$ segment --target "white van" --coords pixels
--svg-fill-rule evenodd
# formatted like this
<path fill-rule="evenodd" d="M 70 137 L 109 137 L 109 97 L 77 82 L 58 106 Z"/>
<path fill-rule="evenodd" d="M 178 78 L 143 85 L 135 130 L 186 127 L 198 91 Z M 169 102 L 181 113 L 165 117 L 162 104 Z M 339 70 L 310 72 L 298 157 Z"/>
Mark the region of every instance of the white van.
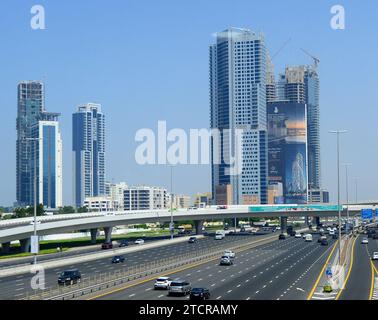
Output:
<path fill-rule="evenodd" d="M 305 242 L 312 242 L 313 240 L 313 238 L 311 234 L 307 234 L 305 237 Z"/>

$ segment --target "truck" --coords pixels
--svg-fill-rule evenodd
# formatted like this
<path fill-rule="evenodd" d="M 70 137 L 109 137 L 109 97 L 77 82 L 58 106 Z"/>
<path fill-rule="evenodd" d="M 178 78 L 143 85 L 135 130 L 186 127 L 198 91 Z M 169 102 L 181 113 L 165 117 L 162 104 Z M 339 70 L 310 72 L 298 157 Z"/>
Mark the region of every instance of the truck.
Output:
<path fill-rule="evenodd" d="M 186 225 L 182 225 L 178 226 L 178 234 L 184 235 L 182 234 L 188 234 L 192 233 L 193 227 L 191 224 L 184 224 Z"/>
<path fill-rule="evenodd" d="M 295 232 L 293 226 L 287 226 L 287 234 L 291 236 L 295 236 Z"/>

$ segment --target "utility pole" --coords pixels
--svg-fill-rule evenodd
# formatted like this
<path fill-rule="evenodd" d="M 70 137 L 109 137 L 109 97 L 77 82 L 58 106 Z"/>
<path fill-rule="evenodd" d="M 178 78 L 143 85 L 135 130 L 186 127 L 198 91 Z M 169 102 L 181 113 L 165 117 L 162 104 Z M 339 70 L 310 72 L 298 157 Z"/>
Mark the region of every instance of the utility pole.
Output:
<path fill-rule="evenodd" d="M 338 243 L 339 241 L 339 265 L 341 265 L 341 215 L 340 196 L 340 155 L 339 138 L 340 134 L 344 133 L 348 133 L 347 132 L 346 130 L 334 130 L 328 132 L 337 135 L 337 175 L 338 195 L 338 213 L 339 229 L 338 227 L 339 238 Z"/>

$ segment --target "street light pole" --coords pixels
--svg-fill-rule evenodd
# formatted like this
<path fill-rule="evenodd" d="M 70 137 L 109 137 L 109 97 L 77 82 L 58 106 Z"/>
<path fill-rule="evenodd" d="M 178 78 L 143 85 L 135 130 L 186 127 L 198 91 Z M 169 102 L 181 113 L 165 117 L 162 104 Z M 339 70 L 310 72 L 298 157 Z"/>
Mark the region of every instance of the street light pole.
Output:
<path fill-rule="evenodd" d="M 358 201 L 358 178 L 353 179 L 355 180 L 355 202 L 357 205 Z"/>
<path fill-rule="evenodd" d="M 171 171 L 170 177 L 170 181 L 171 185 L 170 190 L 171 188 L 170 207 L 171 215 L 170 228 L 171 240 L 173 240 L 174 236 L 173 219 L 173 184 L 173 167 L 171 164 L 170 169 L 170 173 Z"/>
<path fill-rule="evenodd" d="M 339 137 L 341 133 L 345 133 L 348 131 L 344 130 L 336 130 L 332 131 L 329 131 L 329 133 L 336 134 L 337 136 L 337 172 L 338 196 L 338 208 L 339 234 L 339 265 L 341 265 L 341 215 L 340 196 L 340 152 L 339 141 Z"/>
<path fill-rule="evenodd" d="M 349 231 L 349 189 L 348 172 L 348 166 L 350 166 L 353 164 L 349 163 L 344 163 L 343 165 L 345 166 L 346 174 L 346 199 L 347 209 L 346 207 L 347 213 L 347 226 L 346 230 L 348 234 Z"/>

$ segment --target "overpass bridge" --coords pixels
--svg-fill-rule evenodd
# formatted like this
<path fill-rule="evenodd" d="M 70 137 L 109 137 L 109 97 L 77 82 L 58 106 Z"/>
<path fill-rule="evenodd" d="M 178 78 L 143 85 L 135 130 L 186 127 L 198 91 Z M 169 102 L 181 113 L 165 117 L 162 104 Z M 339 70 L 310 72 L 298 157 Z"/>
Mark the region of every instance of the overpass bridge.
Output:
<path fill-rule="evenodd" d="M 111 241 L 112 227 L 132 224 L 153 223 L 157 222 L 162 223 L 169 222 L 171 218 L 171 214 L 170 210 L 149 210 L 147 211 L 114 211 L 78 214 L 57 215 L 37 217 L 37 234 L 40 236 L 70 232 L 81 230 L 91 230 L 91 235 L 92 241 L 96 241 L 97 230 L 102 227 L 105 232 L 105 241 Z M 189 210 L 183 209 L 172 212 L 173 220 L 177 222 L 188 220 L 194 220 L 197 234 L 201 233 L 204 220 L 221 220 L 229 218 L 251 218 L 255 217 L 262 218 L 280 217 L 283 229 L 286 229 L 286 222 L 288 217 L 310 217 L 321 218 L 338 216 L 338 206 L 332 205 L 233 205 L 235 206 L 220 207 L 214 206 L 193 210 Z M 30 239 L 34 231 L 33 218 L 5 220 L 0 222 L 0 242 L 6 251 L 12 241 L 20 240 L 22 251 L 28 251 L 30 246 Z M 352 216 L 360 215 L 362 209 L 374 209 L 373 205 L 351 205 L 349 208 L 349 215 Z M 347 213 L 346 206 L 342 206 L 342 216 L 346 216 Z"/>

